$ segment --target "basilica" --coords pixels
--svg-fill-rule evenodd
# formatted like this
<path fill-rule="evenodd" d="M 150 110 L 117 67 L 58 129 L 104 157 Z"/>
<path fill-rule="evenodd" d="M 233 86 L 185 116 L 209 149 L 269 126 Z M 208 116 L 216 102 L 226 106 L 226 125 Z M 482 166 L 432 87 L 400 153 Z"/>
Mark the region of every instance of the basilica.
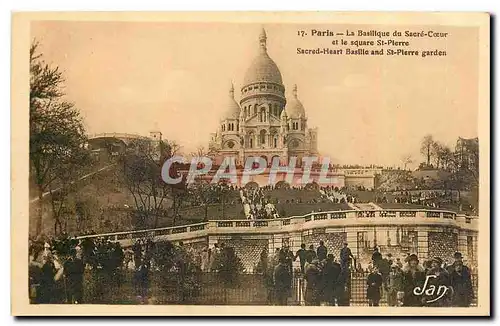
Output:
<path fill-rule="evenodd" d="M 234 86 L 230 88 L 225 112 L 220 121 L 217 131 L 211 135 L 209 148 L 214 155 L 216 164 L 220 164 L 225 157 L 235 157 L 237 165 L 243 165 L 247 158 L 258 156 L 264 158 L 269 165 L 276 156 L 282 164 L 287 164 L 290 157 L 297 157 L 297 165 L 301 162 L 303 156 L 317 156 L 317 128 L 308 128 L 306 112 L 304 107 L 298 98 L 298 90 L 295 84 L 291 98 L 285 98 L 285 88 L 280 70 L 268 53 L 266 31 L 262 29 L 258 41 L 258 54 L 249 67 L 245 74 L 239 102 L 235 101 Z"/>

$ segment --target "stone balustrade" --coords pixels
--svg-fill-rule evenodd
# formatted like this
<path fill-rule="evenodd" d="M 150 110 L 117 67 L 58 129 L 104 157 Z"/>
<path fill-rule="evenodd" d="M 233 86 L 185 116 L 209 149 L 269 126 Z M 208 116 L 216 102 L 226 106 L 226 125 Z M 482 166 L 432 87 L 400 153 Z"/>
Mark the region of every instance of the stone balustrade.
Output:
<path fill-rule="evenodd" d="M 228 236 L 236 234 L 243 234 L 249 236 L 263 234 L 292 234 L 320 228 L 341 229 L 346 227 L 389 226 L 440 227 L 450 227 L 463 230 L 468 232 L 477 233 L 478 227 L 478 217 L 460 215 L 452 211 L 438 210 L 392 209 L 376 210 L 362 211 L 356 210 L 338 211 L 316 212 L 304 215 L 285 218 L 264 220 L 211 220 L 207 222 L 180 226 L 153 229 L 80 236 L 76 238 L 96 238 L 103 237 L 113 241 L 118 241 L 124 246 L 130 246 L 136 238 L 149 238 L 155 241 L 169 240 L 174 241 L 183 241 L 210 236 Z"/>

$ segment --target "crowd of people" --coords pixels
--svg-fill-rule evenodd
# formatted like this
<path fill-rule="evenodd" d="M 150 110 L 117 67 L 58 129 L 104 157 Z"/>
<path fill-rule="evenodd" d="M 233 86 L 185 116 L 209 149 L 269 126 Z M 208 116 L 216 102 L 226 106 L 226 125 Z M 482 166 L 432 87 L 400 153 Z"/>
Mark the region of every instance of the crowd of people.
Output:
<path fill-rule="evenodd" d="M 260 263 L 264 267 L 265 283 L 268 289 L 268 303 L 276 305 L 287 305 L 288 299 L 291 295 L 294 273 L 304 277 L 298 286 L 300 290 L 304 289 L 304 304 L 309 305 L 332 305 L 345 306 L 350 304 L 351 288 L 351 275 L 366 277 L 366 296 L 369 306 L 379 306 L 383 295 L 388 306 L 400 306 L 419 307 L 423 306 L 438 307 L 447 307 L 451 306 L 466 307 L 471 305 L 474 295 L 470 269 L 463 264 L 463 258 L 460 252 L 455 253 L 453 263 L 447 266 L 440 257 L 435 257 L 421 264 L 416 254 L 407 254 L 404 260 L 397 258 L 393 260 L 390 254 L 385 259 L 376 247 L 366 272 L 357 264 L 346 242 L 339 253 L 339 261 L 332 253 L 328 253 L 327 248 L 321 240 L 317 250 L 311 244 L 307 250 L 304 243 L 294 255 L 288 247 L 277 249 L 275 254 L 269 258 L 266 263 Z M 293 271 L 293 262 L 298 259 L 300 263 L 300 269 Z M 263 254 L 260 260 L 265 260 L 268 256 Z"/>
<path fill-rule="evenodd" d="M 378 196 L 374 199 L 376 203 L 388 203 L 411 204 L 436 208 L 456 206 L 459 211 L 467 211 L 476 212 L 475 208 L 473 205 L 466 203 L 466 204 L 454 197 L 452 191 L 440 190 L 433 190 L 429 191 L 400 191 L 389 193 L 391 196 L 383 195 Z"/>
<path fill-rule="evenodd" d="M 366 279 L 366 298 L 370 306 L 379 306 L 382 300 L 390 306 L 433 306 L 444 307 L 451 306 L 468 307 L 472 302 L 474 295 L 470 269 L 464 265 L 462 253 L 455 253 L 453 263 L 449 265 L 437 256 L 421 263 L 416 254 L 393 258 L 390 253 L 383 257 L 378 248 L 374 248 L 371 260 L 365 269 L 356 260 L 347 244 L 344 244 L 337 257 L 320 241 L 318 247 L 302 245 L 294 254 L 287 245 L 270 254 L 266 250 L 262 251 L 256 272 L 262 274 L 267 293 L 268 305 L 287 305 L 293 289 L 298 290 L 306 305 L 350 305 L 352 276 Z M 138 240 L 129 248 L 123 249 L 119 243 L 97 238 L 65 238 L 57 240 L 31 241 L 30 246 L 29 275 L 30 297 L 32 303 L 84 303 L 84 275 L 86 271 L 100 273 L 106 276 L 105 280 L 119 287 L 125 270 L 132 270 L 135 293 L 141 302 L 147 301 L 150 284 L 150 271 L 174 272 L 184 275 L 194 275 L 203 272 L 220 273 L 222 281 L 232 283 L 236 274 L 246 272 L 234 249 L 222 243 L 215 243 L 212 248 L 187 246 L 182 243 L 156 242 L 149 240 Z M 187 277 L 183 277 L 183 287 L 191 290 L 202 285 Z M 431 287 L 440 290 L 430 291 Z"/>
<path fill-rule="evenodd" d="M 337 187 L 325 186 L 327 187 L 321 187 L 319 190 L 323 198 L 325 198 L 329 200 L 334 203 L 355 203 L 357 198 L 355 196 L 349 195 L 342 190 L 344 189 L 340 189 Z"/>
<path fill-rule="evenodd" d="M 274 204 L 265 195 L 265 188 L 240 188 L 240 195 L 244 206 L 244 210 L 248 219 L 268 219 L 279 218 L 279 215 Z"/>
<path fill-rule="evenodd" d="M 130 248 L 122 248 L 119 242 L 114 242 L 101 238 L 85 238 L 79 239 L 68 237 L 61 237 L 42 240 L 30 240 L 29 249 L 29 279 L 30 299 L 32 303 L 46 304 L 51 303 L 68 303 L 79 304 L 84 303 L 85 275 L 88 271 L 87 280 L 99 275 L 99 280 L 107 285 L 120 287 L 125 280 L 124 274 L 127 270 L 132 273 L 135 293 L 140 302 L 146 302 L 150 285 L 150 272 L 155 271 L 161 274 L 175 273 L 183 275 L 183 287 L 201 286 L 192 280 L 200 272 L 210 272 L 221 273 L 225 281 L 231 282 L 231 274 L 244 272 L 243 267 L 233 248 L 225 246 L 224 242 L 215 244 L 213 248 L 185 246 L 182 241 L 175 244 L 170 242 L 154 242 L 150 239 L 137 239 Z M 99 284 L 101 288 L 105 284 Z"/>

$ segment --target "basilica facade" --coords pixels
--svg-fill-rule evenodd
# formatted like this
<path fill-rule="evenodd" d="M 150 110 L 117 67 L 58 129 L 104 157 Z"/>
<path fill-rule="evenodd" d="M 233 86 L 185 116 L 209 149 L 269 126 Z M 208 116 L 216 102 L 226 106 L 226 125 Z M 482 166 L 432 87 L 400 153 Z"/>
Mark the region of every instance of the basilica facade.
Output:
<path fill-rule="evenodd" d="M 297 166 L 302 161 L 302 157 L 317 155 L 317 129 L 308 128 L 306 110 L 298 98 L 297 85 L 294 86 L 291 98 L 285 98 L 285 88 L 280 70 L 268 53 L 266 31 L 262 29 L 258 41 L 258 54 L 249 67 L 245 74 L 239 102 L 236 101 L 233 86 L 229 91 L 225 114 L 221 118 L 217 131 L 212 134 L 209 147 L 214 156 L 216 163 L 220 164 L 225 157 L 235 157 L 237 165 L 244 165 L 248 157 L 263 157 L 269 166 L 276 156 L 282 164 L 287 164 L 290 157 L 297 157 Z"/>

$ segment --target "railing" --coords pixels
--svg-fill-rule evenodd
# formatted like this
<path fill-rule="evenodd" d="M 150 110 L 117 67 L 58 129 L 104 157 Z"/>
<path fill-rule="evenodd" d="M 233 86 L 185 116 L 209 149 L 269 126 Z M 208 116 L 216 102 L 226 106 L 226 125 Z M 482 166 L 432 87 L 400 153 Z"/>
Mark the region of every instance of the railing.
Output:
<path fill-rule="evenodd" d="M 136 239 L 147 237 L 151 238 L 165 236 L 175 236 L 187 234 L 191 237 L 206 236 L 211 229 L 229 229 L 236 232 L 248 232 L 248 229 L 260 230 L 264 228 L 270 228 L 274 231 L 278 231 L 282 228 L 286 228 L 300 225 L 304 228 L 309 228 L 317 222 L 323 227 L 330 225 L 340 225 L 335 220 L 349 220 L 357 224 L 362 224 L 369 219 L 378 219 L 384 223 L 390 222 L 395 224 L 412 222 L 426 224 L 443 223 L 446 225 L 454 224 L 458 227 L 463 227 L 468 229 L 477 230 L 476 217 L 458 215 L 454 212 L 448 211 L 404 209 L 386 209 L 384 210 L 377 210 L 363 211 L 353 210 L 318 212 L 311 213 L 301 216 L 294 216 L 286 218 L 263 220 L 212 220 L 204 223 L 144 230 L 127 231 L 110 233 L 78 236 L 78 239 L 102 237 L 115 241 Z M 342 226 L 348 224 L 349 222 L 343 221 Z"/>

